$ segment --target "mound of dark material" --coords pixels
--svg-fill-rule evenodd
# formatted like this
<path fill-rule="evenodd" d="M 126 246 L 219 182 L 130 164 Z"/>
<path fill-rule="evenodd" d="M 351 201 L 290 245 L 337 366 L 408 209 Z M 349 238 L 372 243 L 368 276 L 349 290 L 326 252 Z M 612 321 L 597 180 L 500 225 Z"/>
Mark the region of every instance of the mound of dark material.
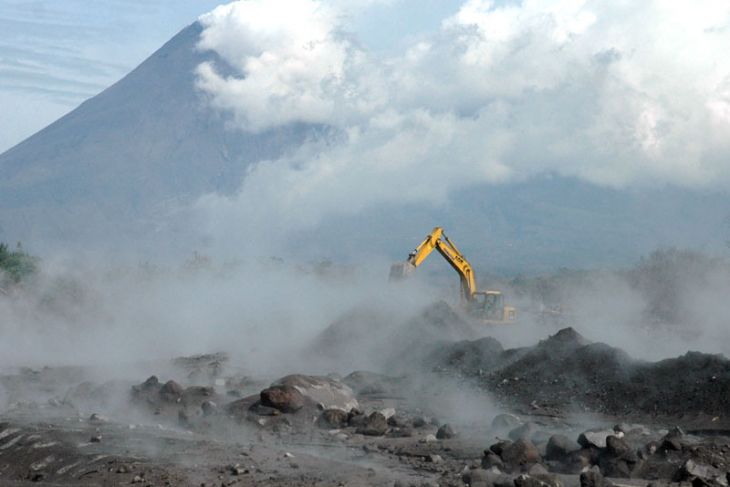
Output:
<path fill-rule="evenodd" d="M 466 339 L 474 339 L 477 335 L 472 325 L 465 320 L 446 302 L 440 301 L 426 307 L 413 317 L 406 320 L 395 318 L 380 310 L 369 308 L 358 308 L 350 311 L 335 321 L 316 338 L 311 346 L 308 356 L 340 363 L 347 362 L 352 366 L 366 368 L 379 365 L 390 371 L 406 369 L 412 366 L 420 367 L 422 359 L 431 353 L 436 345 Z"/>
<path fill-rule="evenodd" d="M 439 301 L 425 308 L 418 315 L 397 327 L 386 337 L 388 343 L 394 345 L 393 354 L 388 361 L 393 367 L 399 367 L 404 362 L 419 363 L 426 357 L 430 356 L 435 345 L 447 342 L 476 338 L 477 334 L 473 326 L 461 317 L 450 305 L 443 301 Z"/>
<path fill-rule="evenodd" d="M 723 356 L 691 352 L 680 357 L 653 363 L 635 360 L 622 350 L 602 343 L 592 343 L 569 327 L 530 348 L 513 350 L 501 350 L 500 344 L 491 338 L 455 343 L 440 350 L 437 356 L 439 370 L 479 379 L 481 384 L 492 391 L 505 403 L 527 408 L 536 407 L 566 411 L 586 411 L 619 415 L 633 413 L 674 416 L 690 413 L 722 415 L 727 411 L 727 399 L 730 395 L 730 361 Z"/>
<path fill-rule="evenodd" d="M 536 403 L 543 407 L 564 409 L 573 405 L 592 411 L 602 411 L 606 407 L 613 409 L 614 405 L 606 405 L 612 400 L 611 394 L 622 384 L 629 382 L 628 370 L 635 362 L 621 350 L 598 343 L 591 343 L 571 328 L 566 328 L 530 349 L 522 350 L 520 358 L 488 375 L 487 382 L 490 388 L 498 392 L 503 398 L 520 403 L 529 404 Z"/>
<path fill-rule="evenodd" d="M 463 319 L 450 305 L 443 301 L 439 301 L 430 306 L 426 307 L 418 316 L 408 321 L 405 326 L 405 330 L 426 337 L 430 336 L 434 340 L 444 339 L 457 340 L 467 337 L 476 337 L 475 331 L 472 326 Z"/>
<path fill-rule="evenodd" d="M 455 368 L 462 372 L 468 372 L 474 370 L 491 370 L 500 364 L 504 350 L 501 344 L 495 339 L 491 337 L 487 337 L 472 341 L 460 341 L 448 347 L 437 349 L 436 354 L 437 363 L 441 363 L 450 368 Z"/>

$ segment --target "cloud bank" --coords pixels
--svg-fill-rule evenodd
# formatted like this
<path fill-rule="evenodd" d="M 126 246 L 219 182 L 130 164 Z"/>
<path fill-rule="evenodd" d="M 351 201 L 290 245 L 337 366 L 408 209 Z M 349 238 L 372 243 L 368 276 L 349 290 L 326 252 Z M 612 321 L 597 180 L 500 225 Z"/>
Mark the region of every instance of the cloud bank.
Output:
<path fill-rule="evenodd" d="M 730 4 L 707 0 L 694 3 L 526 0 L 519 3 L 469 0 L 452 16 L 443 20 L 440 29 L 396 56 L 380 59 L 362 48 L 348 28 L 346 11 L 341 4 L 323 1 L 247 0 L 221 6 L 200 18 L 204 28 L 199 48 L 218 52 L 235 71 L 223 75 L 214 64 L 202 64 L 198 70 L 198 85 L 216 108 L 231 114 L 241 130 L 257 132 L 293 123 L 315 124 L 327 130 L 281 160 L 265 161 L 252 168 L 236 197 L 206 196 L 200 203 L 219 219 L 243 215 L 251 221 L 280 222 L 282 226 L 312 225 L 331 213 L 353 213 L 372 206 L 394 202 L 438 204 L 455 191 L 474 184 L 516 181 L 543 174 L 557 174 L 617 188 L 664 185 L 727 190 L 730 184 L 730 59 L 724 53 L 730 42 Z"/>

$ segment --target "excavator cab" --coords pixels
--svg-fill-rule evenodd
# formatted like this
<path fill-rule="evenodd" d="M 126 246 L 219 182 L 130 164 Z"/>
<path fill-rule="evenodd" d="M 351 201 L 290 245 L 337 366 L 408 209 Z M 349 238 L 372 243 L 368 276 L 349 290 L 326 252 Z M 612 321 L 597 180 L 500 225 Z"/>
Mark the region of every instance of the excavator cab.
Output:
<path fill-rule="evenodd" d="M 497 323 L 514 322 L 516 319 L 516 309 L 510 306 L 505 306 L 503 294 L 499 291 L 491 291 L 473 293 L 473 298 L 470 302 L 470 310 L 474 316 L 490 323 Z"/>
<path fill-rule="evenodd" d="M 480 315 L 487 319 L 501 319 L 503 306 L 503 295 L 499 292 L 489 291 L 487 292 L 478 292 L 473 295 L 473 299 L 471 302 L 471 309 L 474 314 Z"/>

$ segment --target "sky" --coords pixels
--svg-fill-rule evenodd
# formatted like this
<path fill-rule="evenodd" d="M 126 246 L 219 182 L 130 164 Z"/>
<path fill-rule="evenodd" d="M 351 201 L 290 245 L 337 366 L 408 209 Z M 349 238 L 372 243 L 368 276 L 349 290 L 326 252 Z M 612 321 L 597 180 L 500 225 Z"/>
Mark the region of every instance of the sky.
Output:
<path fill-rule="evenodd" d="M 0 153 L 15 145 L 123 77 L 182 28 L 223 2 L 218 0 L 0 0 Z M 359 8 L 352 11 L 350 24 L 358 33 L 359 38 L 374 50 L 390 50 L 403 45 L 409 38 L 437 27 L 443 17 L 457 10 L 461 2 L 450 0 L 401 0 L 371 5 L 365 10 Z"/>
<path fill-rule="evenodd" d="M 121 78 L 184 26 L 192 22 L 197 16 L 214 7 L 218 2 L 205 0 L 96 0 L 92 2 L 80 0 L 0 0 L 0 152 L 23 140 Z"/>

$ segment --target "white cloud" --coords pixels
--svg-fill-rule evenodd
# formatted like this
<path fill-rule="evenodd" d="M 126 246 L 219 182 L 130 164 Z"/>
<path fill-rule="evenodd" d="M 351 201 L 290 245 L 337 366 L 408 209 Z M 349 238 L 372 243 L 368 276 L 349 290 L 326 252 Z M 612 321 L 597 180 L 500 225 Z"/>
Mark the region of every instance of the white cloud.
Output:
<path fill-rule="evenodd" d="M 359 72 L 361 53 L 342 35 L 338 33 L 338 13 L 333 7 L 314 0 L 289 1 L 285 0 L 243 1 L 221 6 L 200 19 L 205 28 L 201 37 L 200 48 L 217 52 L 232 66 L 240 70 L 241 76 L 233 77 L 220 75 L 210 63 L 202 64 L 198 70 L 200 88 L 211 95 L 213 106 L 232 109 L 242 128 L 255 131 L 262 130 L 296 121 L 312 123 L 344 123 L 340 106 L 350 109 L 365 108 L 373 101 L 363 103 L 351 97 L 361 95 L 367 81 L 365 76 Z"/>
<path fill-rule="evenodd" d="M 343 35 L 345 18 L 333 4 L 315 1 L 251 0 L 232 3 L 205 16 L 201 47 L 219 52 L 240 74 L 225 78 L 207 64 L 199 68 L 199 87 L 210 95 L 214 105 L 233 114 L 244 130 L 261 130 L 297 121 L 329 125 L 342 134 L 336 141 L 312 141 L 282 160 L 268 161 L 253 168 L 236 199 L 208 196 L 202 204 L 241 213 L 255 205 L 269 209 L 263 221 L 271 221 L 272 210 L 278 219 L 311 224 L 331 212 L 354 212 L 384 202 L 442 202 L 451 192 L 476 183 L 495 183 L 549 173 L 577 177 L 599 184 L 621 187 L 660 184 L 728 189 L 730 183 L 730 61 L 725 52 L 730 43 L 730 3 L 707 0 L 696 2 L 614 2 L 606 0 L 530 0 L 504 4 L 486 0 L 468 0 L 454 16 L 443 20 L 441 29 L 395 58 L 377 59 Z"/>

